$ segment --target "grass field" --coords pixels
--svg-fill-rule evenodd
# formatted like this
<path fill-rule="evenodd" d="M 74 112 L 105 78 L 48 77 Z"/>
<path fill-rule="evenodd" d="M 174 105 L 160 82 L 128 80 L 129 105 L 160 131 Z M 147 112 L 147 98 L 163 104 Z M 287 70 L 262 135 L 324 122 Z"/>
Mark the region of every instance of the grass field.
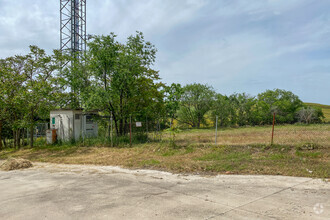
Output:
<path fill-rule="evenodd" d="M 313 103 L 304 103 L 307 105 L 313 107 L 319 107 L 321 108 L 323 112 L 325 117 L 325 121 L 328 122 L 330 122 L 330 105 L 325 105 Z"/>
<path fill-rule="evenodd" d="M 175 138 L 175 145 L 171 141 L 171 133 L 162 133 L 162 141 L 137 144 L 131 147 L 127 145 L 111 148 L 99 143 L 97 139 L 84 144 L 55 146 L 42 146 L 32 149 L 24 149 L 18 150 L 8 149 L 0 152 L 0 158 L 5 159 L 11 157 L 21 157 L 34 161 L 58 163 L 107 165 L 117 165 L 132 168 L 143 168 L 163 170 L 184 173 L 194 173 L 210 175 L 222 173 L 231 174 L 256 174 L 302 176 L 311 177 L 330 178 L 330 124 L 321 125 L 295 125 L 277 126 L 275 130 L 274 145 L 270 146 L 271 126 L 259 127 L 251 127 L 231 129 L 221 129 L 218 133 L 218 144 L 214 145 L 214 130 L 188 130 L 178 133 Z M 149 139 L 153 139 L 152 134 Z"/>

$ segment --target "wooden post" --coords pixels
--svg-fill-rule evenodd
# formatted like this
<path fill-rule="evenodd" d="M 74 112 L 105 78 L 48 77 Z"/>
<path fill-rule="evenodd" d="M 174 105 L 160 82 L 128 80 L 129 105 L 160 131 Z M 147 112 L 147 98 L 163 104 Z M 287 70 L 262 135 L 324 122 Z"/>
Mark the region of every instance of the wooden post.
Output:
<path fill-rule="evenodd" d="M 274 132 L 275 118 L 275 113 L 273 113 L 273 119 L 272 132 L 271 145 L 273 145 Z"/>

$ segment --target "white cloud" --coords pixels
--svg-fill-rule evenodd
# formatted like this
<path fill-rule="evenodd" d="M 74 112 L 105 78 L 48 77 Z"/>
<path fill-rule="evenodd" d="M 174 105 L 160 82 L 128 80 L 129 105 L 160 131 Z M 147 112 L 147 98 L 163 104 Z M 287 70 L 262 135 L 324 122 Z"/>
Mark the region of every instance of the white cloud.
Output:
<path fill-rule="evenodd" d="M 328 72 L 330 60 L 330 17 L 328 13 L 330 2 L 326 1 L 298 0 L 283 1 L 275 0 L 258 0 L 252 1 L 238 0 L 101 0 L 87 1 L 88 10 L 87 25 L 88 32 L 92 34 L 107 34 L 111 32 L 118 34 L 120 40 L 125 40 L 128 35 L 134 34 L 136 30 L 144 32 L 146 39 L 155 44 L 159 51 L 157 58 L 156 68 L 160 70 L 161 77 L 167 82 L 199 82 L 211 84 L 220 92 L 229 94 L 235 92 L 247 92 L 253 94 L 276 87 L 295 91 L 304 99 L 317 102 L 330 103 L 328 83 L 330 77 Z M 0 0 L 0 58 L 26 52 L 29 44 L 36 44 L 49 51 L 59 47 L 59 0 L 43 0 L 28 1 L 24 0 Z M 313 75 L 320 79 L 311 78 Z"/>

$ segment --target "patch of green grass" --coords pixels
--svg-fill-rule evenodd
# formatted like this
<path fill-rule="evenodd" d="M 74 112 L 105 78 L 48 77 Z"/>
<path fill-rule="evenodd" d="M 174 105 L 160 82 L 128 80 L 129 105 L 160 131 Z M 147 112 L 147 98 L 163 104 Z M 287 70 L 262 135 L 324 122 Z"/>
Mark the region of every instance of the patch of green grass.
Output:
<path fill-rule="evenodd" d="M 221 163 L 215 163 L 208 165 L 206 165 L 205 170 L 211 172 L 229 172 L 227 171 L 234 173 L 239 173 L 244 170 L 248 168 L 248 165 L 243 163 L 236 163 L 233 161 L 224 161 Z"/>
<path fill-rule="evenodd" d="M 276 154 L 269 154 L 267 158 L 267 159 L 272 160 L 276 160 L 274 161 L 279 160 L 287 159 L 287 155 L 279 153 L 274 153 Z"/>
<path fill-rule="evenodd" d="M 151 160 L 147 160 L 141 161 L 141 165 L 144 166 L 154 166 L 160 164 L 160 161 L 153 159 L 149 159 Z"/>
<path fill-rule="evenodd" d="M 162 152 L 162 156 L 167 157 L 168 156 L 172 156 L 176 154 L 178 154 L 179 151 L 178 150 L 170 149 L 168 150 L 166 150 L 163 154 Z"/>
<path fill-rule="evenodd" d="M 296 153 L 297 156 L 307 158 L 318 158 L 322 157 L 322 153 L 320 152 L 304 152 L 297 150 Z"/>
<path fill-rule="evenodd" d="M 159 149 L 159 154 L 162 156 L 166 157 L 178 155 L 183 155 L 193 153 L 195 151 L 196 147 L 195 145 L 190 145 L 186 147 L 181 146 L 172 147 L 174 146 L 172 144 L 168 144 L 170 145 L 163 144 L 163 147 Z"/>
<path fill-rule="evenodd" d="M 194 152 L 195 150 L 196 149 L 192 146 L 187 146 L 189 147 L 185 148 L 184 154 L 189 154 Z"/>
<path fill-rule="evenodd" d="M 251 160 L 251 153 L 249 152 L 226 152 L 226 148 L 224 147 L 223 147 L 218 150 L 206 154 L 201 157 L 197 158 L 197 160 L 206 161 L 234 161 L 238 163 L 245 160 Z"/>

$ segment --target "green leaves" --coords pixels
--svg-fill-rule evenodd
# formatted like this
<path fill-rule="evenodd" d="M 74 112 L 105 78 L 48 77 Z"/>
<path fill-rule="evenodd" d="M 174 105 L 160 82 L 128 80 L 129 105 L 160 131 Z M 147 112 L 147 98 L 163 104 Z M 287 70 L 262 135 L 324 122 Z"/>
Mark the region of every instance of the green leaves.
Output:
<path fill-rule="evenodd" d="M 86 69 L 87 73 L 84 77 L 88 81 L 87 85 L 79 82 L 79 91 L 81 91 L 82 105 L 87 109 L 99 109 L 108 115 L 112 114 L 114 119 L 117 132 L 121 135 L 127 133 L 127 126 L 130 115 L 134 118 L 141 117 L 145 118 L 147 112 L 160 112 L 161 106 L 157 104 L 163 102 L 162 95 L 160 91 L 161 84 L 154 81 L 159 79 L 158 72 L 151 68 L 154 62 L 157 49 L 149 42 L 145 42 L 142 32 L 137 32 L 136 35 L 129 36 L 125 44 L 121 43 L 116 40 L 116 35 L 112 33 L 107 36 L 93 36 L 92 40 L 88 43 L 88 50 L 86 53 Z M 79 78 L 79 76 L 75 76 L 74 78 Z"/>
<path fill-rule="evenodd" d="M 48 118 L 50 109 L 56 106 L 55 94 L 60 92 L 57 82 L 56 72 L 58 69 L 57 60 L 55 60 L 55 56 L 48 56 L 43 49 L 41 49 L 36 46 L 30 46 L 30 51 L 27 55 L 10 57 L 0 61 L 1 80 L 0 83 L 1 96 L 0 109 L 0 119 L 5 120 L 11 127 L 15 131 L 19 129 L 28 127 L 33 128 L 37 118 Z M 31 141 L 31 147 L 33 144 Z"/>
<path fill-rule="evenodd" d="M 276 113 L 276 121 L 279 123 L 293 123 L 297 121 L 295 116 L 296 112 L 303 104 L 299 97 L 293 94 L 292 92 L 278 89 L 273 90 L 268 90 L 265 92 L 258 95 L 258 108 L 261 115 L 265 123 L 269 124 L 272 120 L 272 113 Z"/>
<path fill-rule="evenodd" d="M 194 83 L 196 84 L 190 84 L 186 85 L 183 89 L 183 93 L 181 97 L 181 106 L 179 112 L 179 122 L 187 124 L 191 126 L 199 128 L 201 124 L 205 124 L 205 116 L 208 111 L 210 111 L 214 102 L 214 97 L 215 93 L 212 87 L 205 85 Z"/>

